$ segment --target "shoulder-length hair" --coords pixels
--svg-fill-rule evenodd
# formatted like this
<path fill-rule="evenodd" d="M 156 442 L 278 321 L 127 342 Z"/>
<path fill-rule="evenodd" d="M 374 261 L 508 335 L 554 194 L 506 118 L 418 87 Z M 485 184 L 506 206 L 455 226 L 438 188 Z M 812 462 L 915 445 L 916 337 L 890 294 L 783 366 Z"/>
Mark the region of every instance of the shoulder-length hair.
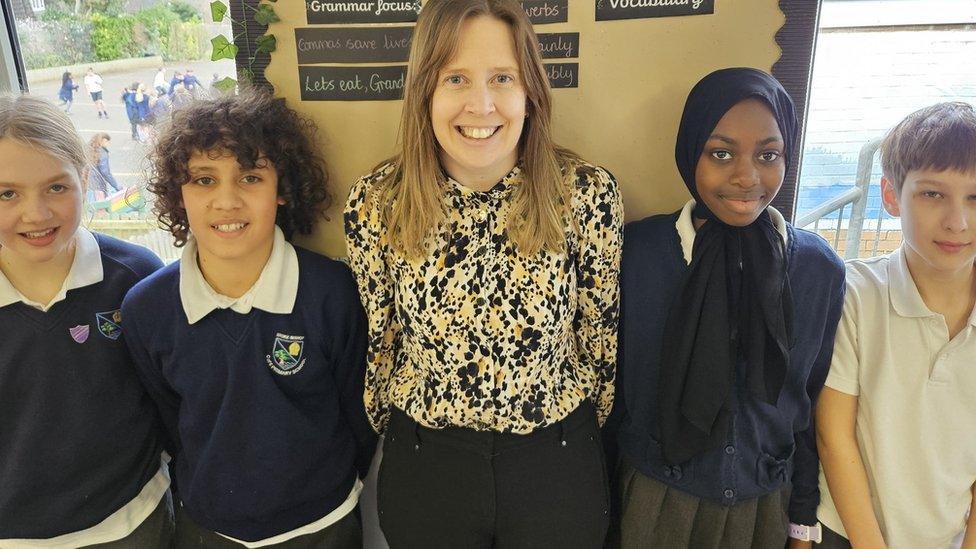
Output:
<path fill-rule="evenodd" d="M 438 82 L 438 72 L 452 60 L 458 48 L 461 26 L 470 18 L 481 16 L 493 17 L 508 24 L 512 32 L 520 76 L 527 98 L 527 116 L 519 143 L 523 181 L 514 192 L 512 209 L 505 226 L 508 236 L 522 255 L 532 256 L 541 250 L 560 251 L 565 248 L 565 225 L 570 217 L 569 162 L 578 158 L 575 154 L 554 144 L 551 135 L 551 98 L 547 75 L 542 64 L 537 38 L 525 12 L 516 0 L 431 0 L 424 5 L 414 32 L 406 78 L 397 152 L 387 163 L 392 166 L 387 175 L 375 188 L 372 198 L 378 200 L 391 246 L 408 257 L 426 256 L 425 238 L 438 229 L 445 216 L 444 199 L 446 178 L 439 161 L 439 149 L 430 118 L 432 97 Z"/>

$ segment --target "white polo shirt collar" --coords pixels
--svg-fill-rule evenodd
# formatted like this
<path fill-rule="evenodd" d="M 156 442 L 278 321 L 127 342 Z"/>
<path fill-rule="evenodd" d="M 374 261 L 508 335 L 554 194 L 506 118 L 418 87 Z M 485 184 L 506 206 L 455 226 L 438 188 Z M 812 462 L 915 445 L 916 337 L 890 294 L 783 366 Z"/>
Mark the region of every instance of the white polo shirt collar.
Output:
<path fill-rule="evenodd" d="M 895 312 L 901 316 L 918 318 L 939 316 L 926 306 L 907 264 L 907 258 L 903 245 L 891 253 L 887 268 L 888 268 L 890 301 Z M 969 317 L 969 324 L 976 327 L 976 308 Z"/>
<path fill-rule="evenodd" d="M 245 294 L 237 298 L 227 297 L 216 292 L 205 279 L 197 263 L 197 242 L 191 235 L 182 253 L 180 263 L 180 299 L 189 324 L 194 324 L 216 309 L 230 309 L 241 314 L 247 314 L 254 308 L 277 314 L 291 314 L 297 295 L 299 276 L 299 270 L 297 254 L 293 246 L 286 241 L 280 228 L 275 227 L 275 235 L 271 253 L 257 281 Z"/>
<path fill-rule="evenodd" d="M 692 215 L 693 210 L 697 203 L 694 199 L 690 199 L 682 209 L 677 220 L 675 225 L 678 233 L 685 262 L 690 265 L 693 257 L 693 247 L 697 231 L 694 225 Z M 785 245 L 788 245 L 788 236 L 785 219 L 780 212 L 771 206 L 767 206 L 767 210 L 775 227 L 782 237 Z"/>
<path fill-rule="evenodd" d="M 75 243 L 75 252 L 72 264 L 59 292 L 46 305 L 32 301 L 24 296 L 12 285 L 4 274 L 0 271 L 0 307 L 4 307 L 15 303 L 20 302 L 40 310 L 46 312 L 57 303 L 64 300 L 68 291 L 101 282 L 104 277 L 102 262 L 99 245 L 93 234 L 83 227 L 79 227 L 74 235 Z"/>
<path fill-rule="evenodd" d="M 916 285 L 909 269 L 903 247 L 899 248 L 891 254 L 888 266 L 889 293 L 892 306 L 896 313 L 904 317 L 927 317 L 936 315 L 925 304 Z"/>

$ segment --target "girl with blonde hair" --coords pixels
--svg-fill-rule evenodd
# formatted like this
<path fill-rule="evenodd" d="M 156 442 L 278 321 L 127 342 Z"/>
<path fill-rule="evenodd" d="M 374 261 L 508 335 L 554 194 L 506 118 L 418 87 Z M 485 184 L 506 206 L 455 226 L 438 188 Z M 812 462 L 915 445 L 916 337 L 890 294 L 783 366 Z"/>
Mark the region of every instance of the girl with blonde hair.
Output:
<path fill-rule="evenodd" d="M 124 340 L 124 327 L 119 310 L 124 295 L 134 285 L 160 267 L 162 262 L 146 249 L 80 227 L 89 160 L 85 146 L 66 114 L 49 102 L 31 96 L 0 95 L 0 332 L 4 333 L 3 353 L 0 357 L 0 511 L 0 548 L 97 546 L 112 549 L 169 547 L 174 527 L 167 466 L 161 463 L 161 434 L 154 406 L 140 383 Z"/>
<path fill-rule="evenodd" d="M 378 497 L 381 527 L 393 547 L 487 547 L 526 546 L 601 547 L 608 523 L 607 481 L 597 425 L 609 414 L 613 396 L 622 208 L 616 182 L 608 172 L 555 145 L 551 135 L 552 100 L 534 32 L 521 6 L 515 0 L 427 1 L 415 29 L 407 74 L 398 153 L 353 185 L 344 215 L 350 260 L 369 318 L 369 344 L 365 400 L 372 427 L 386 434 Z"/>

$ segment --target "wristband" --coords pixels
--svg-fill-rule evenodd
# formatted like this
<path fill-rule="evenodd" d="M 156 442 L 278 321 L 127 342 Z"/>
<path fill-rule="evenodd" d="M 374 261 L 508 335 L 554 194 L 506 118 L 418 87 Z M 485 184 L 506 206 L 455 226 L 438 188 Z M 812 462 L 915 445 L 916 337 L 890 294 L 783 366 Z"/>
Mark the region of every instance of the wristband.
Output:
<path fill-rule="evenodd" d="M 795 539 L 803 541 L 810 541 L 820 544 L 822 541 L 822 531 L 821 526 L 818 522 L 815 526 L 798 525 L 790 522 L 788 531 L 789 537 Z"/>

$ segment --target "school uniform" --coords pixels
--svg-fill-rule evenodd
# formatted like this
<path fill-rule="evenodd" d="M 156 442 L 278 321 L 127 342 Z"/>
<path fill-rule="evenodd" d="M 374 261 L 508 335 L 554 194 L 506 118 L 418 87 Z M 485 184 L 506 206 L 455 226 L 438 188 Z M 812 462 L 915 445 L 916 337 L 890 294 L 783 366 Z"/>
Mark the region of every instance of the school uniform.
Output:
<path fill-rule="evenodd" d="M 393 547 L 490 547 L 527 546 L 592 547 L 601 545 L 607 525 L 608 497 L 597 423 L 604 420 L 612 404 L 616 339 L 618 276 L 622 208 L 616 183 L 606 170 L 581 162 L 576 169 L 571 208 L 579 232 L 566 228 L 567 250 L 528 257 L 517 253 L 505 230 L 515 191 L 525 181 L 518 165 L 487 192 L 474 191 L 449 178 L 445 181 L 446 230 L 421 260 L 409 260 L 390 246 L 380 209 L 369 197 L 369 189 L 388 173 L 389 166 L 360 179 L 353 187 L 344 213 L 350 261 L 368 312 L 370 346 L 366 382 L 366 404 L 373 427 L 386 435 L 377 493 L 381 527 Z"/>
<path fill-rule="evenodd" d="M 75 255 L 68 274 L 58 294 L 48 304 L 34 303 L 19 293 L 0 272 L 0 333 L 4 333 L 0 374 L 0 547 L 78 547 L 100 544 L 116 547 L 166 547 L 173 528 L 172 510 L 166 496 L 169 485 L 168 469 L 161 462 L 158 419 L 153 404 L 137 377 L 124 341 L 128 337 L 119 310 L 125 291 L 161 266 L 160 260 L 144 248 L 79 228 L 75 236 Z"/>
<path fill-rule="evenodd" d="M 365 348 L 365 319 L 350 272 L 343 264 L 291 245 L 276 227 L 272 253 L 255 285 L 237 300 L 215 293 L 198 269 L 196 240 L 190 239 L 180 261 L 164 268 L 132 290 L 122 306 L 133 333 L 128 340 L 140 375 L 161 412 L 169 437 L 167 449 L 174 457 L 174 476 L 183 519 L 177 526 L 177 547 L 216 546 L 231 541 L 235 547 L 300 546 L 312 536 L 317 540 L 327 539 L 338 530 L 345 532 L 326 547 L 353 547 L 362 543 L 355 504 L 376 443 L 361 402 Z"/>
<path fill-rule="evenodd" d="M 78 85 L 74 84 L 73 79 L 70 78 L 63 82 L 59 90 L 58 97 L 62 102 L 71 103 L 73 100 L 73 92 L 78 89 Z"/>
<path fill-rule="evenodd" d="M 847 290 L 843 317 L 838 330 L 827 386 L 858 398 L 856 436 L 871 492 L 873 509 L 887 546 L 893 549 L 914 548 L 945 548 L 959 545 L 972 499 L 972 486 L 976 478 L 976 439 L 971 432 L 976 420 L 973 396 L 976 392 L 976 310 L 970 316 L 967 325 L 950 340 L 945 318 L 926 307 L 908 267 L 903 247 L 889 255 L 847 262 Z M 846 539 L 846 533 L 822 472 L 820 478 L 821 501 L 817 517 L 828 528 Z"/>
<path fill-rule="evenodd" d="M 114 192 L 123 189 L 112 173 L 109 162 L 109 153 L 108 149 L 104 147 L 100 147 L 98 152 L 99 156 L 97 164 L 89 174 L 89 185 L 92 190 L 108 193 L 108 188 L 110 185 Z"/>
<path fill-rule="evenodd" d="M 658 399 L 661 371 L 670 366 L 661 362 L 665 323 L 692 258 L 696 233 L 692 218 L 694 199 L 674 214 L 654 216 L 626 225 L 621 280 L 620 358 L 618 362 L 618 390 L 613 414 L 607 426 L 608 435 L 618 443 L 607 451 L 620 454 L 618 505 L 624 537 L 618 541 L 625 547 L 638 546 L 638 541 L 651 539 L 670 547 L 783 547 L 789 522 L 806 525 L 816 524 L 818 462 L 812 408 L 827 373 L 835 328 L 843 302 L 844 265 L 824 240 L 816 235 L 790 226 L 774 208 L 766 209 L 785 245 L 788 277 L 793 297 L 793 344 L 789 351 L 789 367 L 775 406 L 763 401 L 746 388 L 747 365 L 740 355 L 732 384 L 729 427 L 724 442 L 677 465 L 666 461 L 660 441 Z"/>
<path fill-rule="evenodd" d="M 139 140 L 138 129 L 138 124 L 143 120 L 140 116 L 140 109 L 139 104 L 136 100 L 136 92 L 133 90 L 127 90 L 122 94 L 121 98 L 125 107 L 127 117 L 130 122 L 131 136 L 133 140 Z"/>
<path fill-rule="evenodd" d="M 84 77 L 84 83 L 90 95 L 93 102 L 102 100 L 103 90 L 103 82 L 101 77 L 95 73 Z"/>

